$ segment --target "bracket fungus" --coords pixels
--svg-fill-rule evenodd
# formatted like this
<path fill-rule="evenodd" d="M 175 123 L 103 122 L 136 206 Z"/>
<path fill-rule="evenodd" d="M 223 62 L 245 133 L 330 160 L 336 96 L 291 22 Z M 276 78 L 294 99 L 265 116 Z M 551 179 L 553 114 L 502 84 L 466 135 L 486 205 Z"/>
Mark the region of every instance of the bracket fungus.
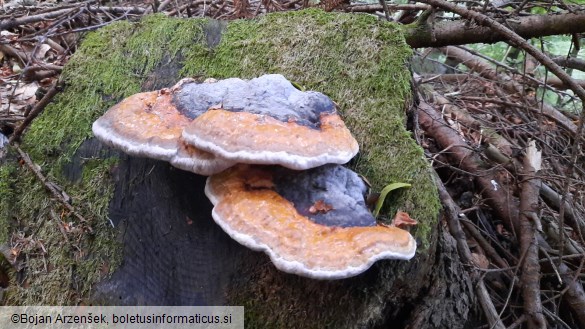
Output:
<path fill-rule="evenodd" d="M 357 275 L 365 271 L 375 262 L 382 259 L 410 259 L 415 255 L 416 243 L 413 237 L 406 231 L 395 227 L 379 226 L 365 204 L 365 185 L 357 174 L 339 165 L 328 165 L 304 171 L 296 171 L 274 166 L 238 165 L 208 178 L 205 192 L 214 205 L 212 215 L 217 224 L 238 242 L 252 249 L 266 252 L 277 268 L 285 272 L 318 279 L 339 279 Z"/>
<path fill-rule="evenodd" d="M 238 162 L 257 164 L 276 164 L 299 170 L 311 168 L 328 163 L 347 163 L 358 151 L 358 144 L 337 113 L 335 104 L 325 95 L 314 91 L 303 92 L 298 90 L 281 75 L 272 74 L 249 80 L 234 78 L 199 83 L 191 79 L 183 79 L 170 89 L 136 94 L 127 98 L 110 109 L 93 124 L 94 135 L 108 145 L 118 148 L 131 155 L 148 157 L 168 161 L 178 168 L 204 175 L 210 175 L 223 170 Z"/>
<path fill-rule="evenodd" d="M 379 226 L 365 204 L 366 185 L 358 175 L 339 165 L 349 161 L 358 151 L 358 144 L 337 113 L 335 104 L 322 93 L 299 91 L 281 75 L 272 74 L 249 80 L 233 78 L 199 83 L 191 79 L 183 79 L 171 88 L 133 95 L 111 108 L 92 125 L 94 135 L 100 140 L 129 154 L 168 161 L 175 167 L 208 176 L 205 193 L 214 205 L 212 216 L 219 226 L 238 242 L 252 249 L 265 251 L 279 270 L 318 279 L 334 279 L 350 277 L 365 271 L 376 261 L 382 259 L 411 259 L 414 255 L 417 244 L 408 232 L 395 227 Z"/>
<path fill-rule="evenodd" d="M 167 88 L 160 91 L 146 92 L 132 95 L 110 109 L 101 117 L 93 123 L 92 130 L 95 136 L 101 141 L 130 155 L 147 157 L 170 162 L 174 166 L 181 169 L 204 175 L 209 175 L 223 170 L 233 165 L 234 163 L 210 153 L 194 148 L 183 141 L 181 135 L 184 127 L 192 121 L 180 113 L 172 103 L 172 94 Z"/>

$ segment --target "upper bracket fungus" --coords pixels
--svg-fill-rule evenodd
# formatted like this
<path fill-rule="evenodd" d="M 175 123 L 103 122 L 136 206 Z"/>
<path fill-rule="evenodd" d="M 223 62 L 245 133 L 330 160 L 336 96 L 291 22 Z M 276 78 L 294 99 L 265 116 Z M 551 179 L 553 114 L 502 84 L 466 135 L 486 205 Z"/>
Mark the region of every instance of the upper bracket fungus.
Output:
<path fill-rule="evenodd" d="M 416 252 L 416 241 L 407 231 L 394 227 L 378 226 L 365 204 L 365 184 L 355 173 L 338 165 L 328 165 L 305 171 L 294 171 L 276 167 L 238 165 L 208 178 L 205 192 L 214 205 L 213 218 L 232 238 L 249 248 L 266 252 L 276 267 L 283 271 L 317 279 L 338 279 L 354 276 L 366 270 L 376 261 L 382 259 L 411 259 Z"/>
<path fill-rule="evenodd" d="M 109 110 L 93 124 L 94 135 L 107 144 L 121 149 L 131 155 L 149 157 L 171 162 L 174 166 L 200 174 L 209 175 L 223 170 L 237 162 L 259 164 L 276 164 L 299 170 L 311 168 L 328 163 L 347 163 L 358 151 L 358 144 L 337 113 L 335 104 L 326 96 L 317 92 L 301 92 L 282 76 L 273 74 L 246 81 L 235 78 L 198 83 L 191 79 L 183 79 L 170 89 L 136 94 L 127 98 Z"/>

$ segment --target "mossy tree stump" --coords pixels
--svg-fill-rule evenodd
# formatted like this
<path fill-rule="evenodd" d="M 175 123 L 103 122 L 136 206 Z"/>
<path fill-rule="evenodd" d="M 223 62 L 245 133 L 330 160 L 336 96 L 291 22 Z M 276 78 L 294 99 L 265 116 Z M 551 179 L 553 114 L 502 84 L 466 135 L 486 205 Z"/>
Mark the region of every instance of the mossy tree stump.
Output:
<path fill-rule="evenodd" d="M 22 146 L 49 177 L 59 183 L 71 197 L 73 205 L 89 219 L 93 233 L 82 233 L 76 241 L 65 243 L 57 227 L 70 219 L 25 169 L 6 162 L 0 170 L 7 183 L 0 186 L 0 212 L 6 239 L 16 232 L 41 240 L 48 252 L 40 255 L 29 249 L 27 268 L 14 275 L 7 302 L 11 304 L 71 304 L 82 303 L 168 305 L 245 305 L 247 328 L 356 328 L 392 325 L 399 327 L 464 327 L 470 308 L 468 279 L 460 268 L 452 244 L 438 226 L 440 204 L 424 155 L 406 129 L 406 110 L 411 98 L 407 62 L 411 53 L 398 27 L 365 15 L 334 14 L 311 10 L 225 23 L 203 19 L 182 20 L 153 15 L 137 23 L 120 22 L 89 34 L 62 74 L 68 87 L 28 131 Z M 414 233 L 421 249 L 412 262 L 380 261 L 362 275 L 345 280 L 319 281 L 278 272 L 263 253 L 253 252 L 233 242 L 213 221 L 210 214 L 211 206 L 203 194 L 205 178 L 176 169 L 163 162 L 125 156 L 102 145 L 91 137 L 91 123 L 112 105 L 131 94 L 171 86 L 182 77 L 251 78 L 270 73 L 279 73 L 310 90 L 322 91 L 338 103 L 346 122 L 360 143 L 361 154 L 349 165 L 366 177 L 377 191 L 390 182 L 411 182 L 414 187 L 396 194 L 386 212 L 406 211 L 420 222 Z"/>

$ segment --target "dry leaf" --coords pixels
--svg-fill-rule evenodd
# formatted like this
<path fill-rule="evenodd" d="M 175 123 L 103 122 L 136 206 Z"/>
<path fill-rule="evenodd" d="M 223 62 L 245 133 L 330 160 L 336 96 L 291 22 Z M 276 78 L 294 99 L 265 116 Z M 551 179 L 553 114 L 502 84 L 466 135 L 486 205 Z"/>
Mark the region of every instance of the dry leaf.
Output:
<path fill-rule="evenodd" d="M 6 30 L 2 30 L 1 32 L 0 30 L 0 36 L 9 38 L 10 37 L 18 37 L 18 34 L 10 32 Z"/>
<path fill-rule="evenodd" d="M 542 159 L 542 152 L 537 149 L 536 144 L 534 140 L 529 140 L 529 145 L 526 151 L 526 156 L 534 170 L 537 172 L 541 169 Z"/>
<path fill-rule="evenodd" d="M 471 253 L 471 261 L 478 267 L 483 269 L 487 269 L 489 266 L 489 261 L 484 255 L 476 253 Z"/>
<path fill-rule="evenodd" d="M 36 51 L 35 56 L 36 59 L 41 60 L 45 58 L 46 54 L 51 48 L 48 44 L 44 43 L 37 47 Z"/>
<path fill-rule="evenodd" d="M 309 212 L 312 214 L 315 214 L 320 212 L 325 213 L 326 213 L 334 208 L 329 204 L 327 204 L 322 200 L 318 200 L 309 208 Z"/>
<path fill-rule="evenodd" d="M 14 91 L 14 100 L 18 102 L 35 102 L 36 100 L 35 94 L 39 87 L 39 84 L 36 82 L 31 82 L 33 83 L 26 84 L 19 87 Z"/>
<path fill-rule="evenodd" d="M 411 218 L 408 213 L 400 211 L 398 211 L 392 221 L 392 225 L 396 227 L 403 228 L 407 227 L 408 226 L 413 226 L 418 224 L 417 221 Z"/>

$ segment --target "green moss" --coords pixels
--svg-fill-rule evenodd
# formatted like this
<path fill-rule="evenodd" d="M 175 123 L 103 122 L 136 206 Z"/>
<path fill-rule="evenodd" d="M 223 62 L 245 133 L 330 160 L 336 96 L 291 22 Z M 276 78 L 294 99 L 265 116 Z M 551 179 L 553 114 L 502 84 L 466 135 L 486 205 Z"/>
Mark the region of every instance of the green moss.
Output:
<path fill-rule="evenodd" d="M 16 198 L 14 187 L 16 183 L 16 176 L 15 176 L 17 168 L 15 164 L 8 164 L 6 165 L 0 166 L 0 244 L 6 243 L 9 239 L 9 230 L 12 218 L 12 211 Z"/>
<path fill-rule="evenodd" d="M 178 51 L 193 42 L 193 36 L 201 36 L 201 22 L 185 24 L 178 20 L 167 20 L 160 16 L 152 16 L 137 24 L 121 22 L 105 30 L 89 34 L 79 50 L 67 65 L 62 77 L 67 87 L 36 121 L 27 132 L 22 147 L 49 178 L 64 188 L 78 212 L 87 219 L 88 223 L 78 223 L 55 202 L 51 200 L 38 181 L 25 170 L 19 174 L 19 180 L 13 189 L 20 199 L 9 208 L 0 204 L 1 213 L 13 210 L 12 216 L 18 221 L 12 229 L 13 235 L 20 235 L 25 239 L 42 240 L 47 254 L 38 257 L 36 250 L 22 249 L 22 255 L 36 255 L 27 262 L 28 279 L 20 284 L 29 288 L 16 288 L 9 293 L 9 304 L 63 304 L 74 303 L 83 296 L 87 297 L 91 288 L 106 268 L 113 270 L 120 260 L 113 255 L 120 255 L 107 215 L 108 204 L 113 192 L 113 187 L 108 179 L 113 160 L 85 159 L 82 178 L 79 182 L 70 182 L 64 176 L 63 167 L 71 161 L 73 155 L 84 140 L 91 136 L 91 123 L 107 109 L 121 99 L 139 91 L 147 75 L 165 56 L 176 55 Z M 77 242 L 69 247 L 54 220 L 55 215 L 65 223 L 72 222 L 72 228 L 94 232 L 73 232 L 70 239 Z M 180 29 L 178 25 L 189 25 Z"/>
<path fill-rule="evenodd" d="M 15 222 L 12 228 L 11 241 L 26 263 L 26 276 L 9 290 L 7 303 L 15 305 L 22 304 L 30 305 L 37 304 L 62 305 L 75 304 L 90 293 L 91 285 L 104 275 L 102 264 L 107 263 L 112 270 L 121 261 L 117 255 L 113 229 L 107 220 L 108 203 L 113 191 L 111 185 L 105 184 L 113 159 L 109 159 L 90 169 L 93 173 L 86 175 L 76 184 L 57 180 L 72 199 L 72 203 L 81 214 L 87 219 L 87 223 L 79 222 L 58 203 L 52 200 L 38 180 L 26 167 L 18 168 L 18 183 L 13 191 L 20 196 L 13 205 Z"/>
<path fill-rule="evenodd" d="M 210 51 L 200 46 L 187 51 L 184 75 L 199 75 L 223 78 L 236 76 L 250 78 L 269 73 L 279 73 L 311 90 L 318 90 L 328 95 L 338 103 L 346 122 L 360 143 L 360 154 L 354 168 L 368 178 L 377 192 L 390 182 L 402 182 L 414 184 L 412 188 L 390 196 L 397 196 L 387 209 L 390 219 L 398 208 L 407 212 L 420 222 L 416 234 L 426 247 L 429 233 L 437 217 L 440 204 L 422 152 L 405 128 L 405 109 L 411 98 L 410 73 L 405 66 L 412 52 L 404 41 L 401 31 L 397 25 L 381 22 L 369 15 L 342 15 L 313 10 L 290 13 L 268 15 L 252 22 L 243 20 L 231 22 L 219 46 Z"/>
<path fill-rule="evenodd" d="M 67 84 L 67 91 L 58 96 L 58 101 L 48 108 L 27 134 L 25 142 L 27 149 L 35 160 L 45 159 L 49 156 L 58 154 L 59 165 L 69 160 L 80 144 L 91 135 L 91 123 L 107 109 L 123 98 L 138 92 L 149 73 L 167 57 L 175 57 L 179 50 L 201 41 L 196 38 L 202 38 L 202 21 L 165 20 L 163 15 L 153 15 L 136 24 L 121 22 L 95 33 L 90 33 L 84 41 L 83 45 L 67 65 L 62 77 Z"/>
<path fill-rule="evenodd" d="M 204 37 L 202 31 L 203 21 L 168 20 L 161 15 L 152 15 L 135 24 L 120 22 L 100 31 L 88 34 L 81 47 L 66 66 L 62 78 L 67 87 L 33 124 L 26 134 L 22 146 L 49 179 L 63 187 L 78 212 L 87 219 L 88 223 L 79 223 L 45 192 L 42 186 L 26 168 L 19 169 L 18 182 L 9 188 L 0 187 L 0 196 L 7 196 L 0 201 L 0 231 L 8 224 L 5 215 L 10 213 L 17 223 L 11 227 L 12 237 L 17 236 L 24 240 L 41 241 L 47 254 L 40 254 L 36 248 L 25 248 L 20 253 L 25 257 L 31 257 L 27 261 L 27 278 L 8 293 L 10 304 L 66 304 L 75 303 L 81 298 L 89 296 L 92 285 L 103 275 L 113 271 L 119 262 L 121 254 L 107 216 L 108 205 L 113 193 L 113 186 L 108 176 L 116 159 L 83 159 L 81 180 L 72 182 L 65 177 L 64 170 L 81 144 L 91 136 L 91 123 L 107 109 L 123 98 L 140 91 L 149 74 L 166 59 L 180 56 L 180 51 L 194 44 L 201 43 Z M 55 219 L 71 225 L 72 232 L 66 241 Z M 8 203 L 12 194 L 19 195 L 18 201 Z M 8 184 L 12 181 L 2 179 L 2 184 Z M 2 167 L 3 174 L 11 167 Z"/>
<path fill-rule="evenodd" d="M 80 48 L 67 65 L 62 76 L 67 87 L 33 124 L 27 132 L 22 146 L 50 179 L 64 188 L 78 211 L 87 219 L 89 223 L 79 223 L 48 195 L 42 186 L 26 168 L 1 169 L 0 175 L 8 175 L 9 170 L 17 170 L 18 182 L 8 181 L 18 199 L 10 204 L 0 201 L 0 214 L 11 214 L 17 223 L 11 228 L 13 237 L 35 241 L 22 250 L 22 255 L 27 257 L 27 273 L 25 282 L 9 291 L 9 304 L 72 304 L 91 293 L 91 287 L 108 268 L 112 271 L 119 260 L 111 257 L 120 253 L 107 217 L 108 204 L 113 192 L 109 173 L 116 159 L 85 159 L 81 179 L 74 181 L 67 179 L 64 170 L 81 144 L 91 136 L 91 123 L 108 108 L 123 98 L 144 89 L 152 72 L 162 65 L 178 62 L 183 68 L 180 76 L 233 77 L 250 78 L 269 73 L 280 73 L 309 89 L 325 92 L 339 104 L 344 118 L 360 143 L 361 153 L 353 166 L 370 180 L 375 190 L 395 181 L 411 183 L 413 187 L 397 194 L 389 209 L 390 214 L 400 207 L 420 222 L 415 235 L 425 242 L 437 216 L 440 205 L 421 150 L 405 130 L 405 107 L 410 100 L 409 73 L 405 65 L 411 53 L 404 41 L 399 28 L 366 15 L 333 14 L 315 10 L 268 15 L 252 21 L 243 20 L 230 22 L 218 45 L 208 49 L 214 42 L 205 37 L 203 31 L 214 25 L 203 19 L 191 20 L 170 19 L 160 15 L 149 16 L 138 23 L 119 22 L 88 35 Z M 59 222 L 72 223 L 66 240 L 59 228 Z M 11 189 L 0 185 L 0 195 Z"/>

